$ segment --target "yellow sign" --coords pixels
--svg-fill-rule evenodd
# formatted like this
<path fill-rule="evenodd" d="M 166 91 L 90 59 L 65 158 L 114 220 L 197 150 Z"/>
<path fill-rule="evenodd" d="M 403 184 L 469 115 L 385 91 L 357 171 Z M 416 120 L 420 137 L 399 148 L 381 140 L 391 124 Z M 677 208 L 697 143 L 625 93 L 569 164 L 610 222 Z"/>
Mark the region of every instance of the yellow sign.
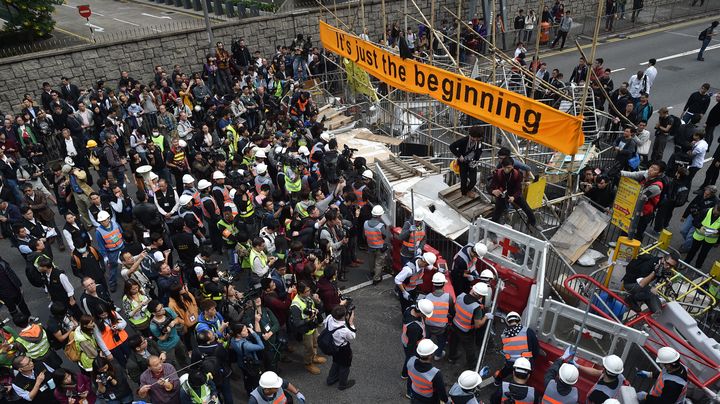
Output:
<path fill-rule="evenodd" d="M 574 154 L 584 142 L 581 118 L 567 114 L 540 102 L 511 91 L 453 73 L 409 59 L 403 59 L 371 43 L 320 21 L 320 38 L 325 48 L 354 62 L 357 66 L 390 85 L 405 91 L 427 95 L 464 113 L 482 120 L 497 127 L 566 154 Z"/>
<path fill-rule="evenodd" d="M 343 58 L 343 64 L 345 67 L 347 78 L 347 82 L 350 89 L 354 92 L 366 95 L 373 101 L 379 101 L 375 90 L 372 86 L 368 74 L 354 63 L 348 59 Z"/>
<path fill-rule="evenodd" d="M 531 209 L 537 209 L 541 207 L 543 203 L 543 198 L 547 182 L 546 176 L 542 176 L 536 181 L 529 184 L 526 189 L 525 194 L 525 198 L 528 205 Z"/>
<path fill-rule="evenodd" d="M 611 223 L 626 232 L 628 232 L 635 208 L 641 189 L 640 183 L 627 177 L 621 177 L 615 199 L 613 203 L 613 211 Z"/>

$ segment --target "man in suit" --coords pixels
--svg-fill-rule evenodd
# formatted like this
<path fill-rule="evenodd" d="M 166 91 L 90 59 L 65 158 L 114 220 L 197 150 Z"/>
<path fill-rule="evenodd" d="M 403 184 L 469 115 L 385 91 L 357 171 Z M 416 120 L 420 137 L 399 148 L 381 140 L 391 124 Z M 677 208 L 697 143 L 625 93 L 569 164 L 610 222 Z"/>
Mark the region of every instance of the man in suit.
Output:
<path fill-rule="evenodd" d="M 47 198 L 42 192 L 35 192 L 31 184 L 26 184 L 23 186 L 24 202 L 32 211 L 34 216 L 45 226 L 51 229 L 55 229 L 56 234 L 60 233 L 57 229 L 55 222 L 54 213 L 48 204 Z M 64 243 L 62 237 L 56 237 L 61 251 L 64 251 Z"/>
<path fill-rule="evenodd" d="M 69 78 L 65 77 L 62 77 L 61 82 L 62 82 L 61 91 L 62 98 L 70 104 L 77 108 L 78 100 L 81 94 L 79 89 L 76 85 L 71 83 Z"/>
<path fill-rule="evenodd" d="M 476 194 L 472 191 L 477 181 L 477 169 L 471 163 L 478 160 L 482 153 L 482 144 L 481 140 L 484 128 L 479 126 L 472 126 L 469 131 L 469 136 L 460 139 L 452 143 L 449 147 L 450 151 L 456 156 L 460 172 L 461 190 L 461 194 L 475 199 Z"/>

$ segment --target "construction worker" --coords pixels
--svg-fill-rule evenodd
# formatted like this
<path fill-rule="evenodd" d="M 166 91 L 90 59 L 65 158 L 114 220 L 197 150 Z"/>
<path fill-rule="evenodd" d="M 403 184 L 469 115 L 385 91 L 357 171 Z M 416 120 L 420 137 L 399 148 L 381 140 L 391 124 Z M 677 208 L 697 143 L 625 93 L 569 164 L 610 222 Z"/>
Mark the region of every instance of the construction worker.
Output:
<path fill-rule="evenodd" d="M 372 171 L 366 168 L 361 175 L 360 179 L 352 184 L 351 186 L 354 193 L 357 197 L 357 201 L 356 202 L 357 206 L 362 208 L 367 202 L 363 197 L 363 193 L 366 188 L 371 188 L 371 184 L 374 178 L 374 175 Z"/>
<path fill-rule="evenodd" d="M 401 264 L 404 265 L 422 252 L 426 242 L 426 225 L 424 222 L 424 215 L 422 211 L 414 212 L 413 218 L 405 222 L 398 238 L 402 241 L 401 256 Z"/>
<path fill-rule="evenodd" d="M 434 290 L 431 294 L 419 296 L 419 299 L 426 299 L 432 301 L 434 306 L 433 313 L 426 321 L 426 333 L 429 339 L 432 339 L 438 346 L 438 353 L 434 359 L 438 360 L 442 359 L 445 355 L 444 349 L 447 341 L 447 328 L 449 320 L 454 314 L 454 306 L 452 298 L 449 293 L 443 290 L 447 280 L 444 273 L 436 272 L 432 278 L 432 282 Z"/>
<path fill-rule="evenodd" d="M 195 213 L 199 215 L 202 213 L 200 208 L 201 202 L 199 191 L 195 187 L 195 180 L 193 176 L 189 174 L 184 174 L 182 178 L 183 189 L 181 195 L 188 195 L 192 197 L 193 207 Z"/>
<path fill-rule="evenodd" d="M 203 373 L 201 370 L 194 369 L 189 372 L 191 373 L 182 375 L 179 379 L 181 387 L 180 394 L 180 403 L 199 404 L 215 403 L 219 402 L 217 389 L 210 374 Z"/>
<path fill-rule="evenodd" d="M 458 378 L 458 380 L 450 389 L 448 395 L 451 403 L 456 404 L 478 404 L 480 403 L 475 396 L 474 391 L 477 386 L 482 382 L 482 377 L 476 372 L 471 370 L 467 370 L 462 372 Z"/>
<path fill-rule="evenodd" d="M 620 390 L 624 383 L 625 379 L 623 375 L 624 367 L 622 359 L 615 355 L 609 355 L 602 359 L 603 370 L 578 365 L 580 371 L 593 377 L 599 378 L 588 394 L 586 402 L 589 404 L 603 404 L 606 400 L 616 398 L 620 396 Z"/>
<path fill-rule="evenodd" d="M 458 350 L 458 344 L 462 345 L 466 355 L 466 364 L 468 368 L 472 368 L 477 360 L 475 337 L 475 332 L 485 327 L 488 321 L 492 321 L 494 315 L 491 313 L 484 313 L 484 304 L 480 299 L 489 296 L 489 288 L 487 284 L 481 283 L 476 283 L 472 288 L 470 293 L 463 293 L 458 296 L 455 303 L 455 313 L 451 330 L 452 336 L 450 340 L 449 349 L 448 361 L 452 363 L 459 359 Z"/>
<path fill-rule="evenodd" d="M 404 313 L 409 306 L 416 300 L 417 294 L 417 287 L 423 283 L 423 274 L 425 270 L 432 270 L 437 258 L 435 254 L 430 252 L 426 252 L 420 256 L 418 256 L 413 260 L 406 262 L 400 272 L 395 276 L 394 280 L 396 287 L 396 291 L 399 295 L 401 310 Z"/>
<path fill-rule="evenodd" d="M 503 379 L 509 375 L 513 368 L 514 362 L 520 358 L 524 358 L 528 360 L 532 360 L 538 356 L 539 349 L 539 345 L 535 331 L 522 325 L 522 317 L 516 312 L 512 311 L 506 315 L 506 322 L 507 326 L 501 335 L 503 347 L 502 350 L 506 360 L 504 367 L 495 374 L 495 385 L 499 386 Z"/>
<path fill-rule="evenodd" d="M 15 341 L 22 346 L 25 355 L 33 360 L 42 362 L 56 369 L 62 365 L 62 360 L 56 352 L 51 348 L 47 333 L 42 326 L 42 325 L 34 321 L 31 322 L 29 317 L 22 313 L 17 313 L 13 318 L 13 322 L 20 330 Z"/>
<path fill-rule="evenodd" d="M 368 251 L 373 257 L 373 285 L 380 283 L 382 279 L 382 273 L 387 261 L 387 253 L 390 247 L 391 237 L 388 227 L 381 218 L 385 213 L 382 206 L 377 205 L 372 208 L 372 218 L 364 222 L 364 233 L 368 247 Z"/>
<path fill-rule="evenodd" d="M 108 283 L 111 293 L 115 293 L 117 286 L 117 278 L 119 263 L 119 257 L 125 245 L 123 240 L 122 229 L 110 215 L 107 211 L 103 210 L 97 214 L 97 219 L 100 226 L 97 227 L 95 240 L 98 242 L 98 250 L 104 259 L 108 269 Z"/>
<path fill-rule="evenodd" d="M 638 371 L 637 376 L 643 378 L 656 378 L 655 384 L 649 393 L 643 392 L 637 392 L 638 401 L 642 404 L 681 404 L 685 402 L 688 380 L 688 373 L 687 369 L 680 361 L 680 355 L 678 351 L 671 347 L 666 346 L 659 349 L 657 354 L 656 363 L 660 365 L 661 369 L 659 373 L 647 371 Z"/>
<path fill-rule="evenodd" d="M 221 236 L 223 240 L 223 254 L 227 259 L 229 271 L 237 273 L 240 269 L 237 261 L 236 248 L 237 241 L 236 238 L 238 231 L 234 224 L 234 220 L 235 214 L 232 207 L 227 205 L 222 208 L 223 214 L 223 218 L 217 222 L 217 226 L 221 233 Z"/>
<path fill-rule="evenodd" d="M 236 215 L 237 213 L 237 208 L 234 203 L 230 190 L 233 189 L 225 184 L 226 176 L 222 171 L 216 170 L 212 176 L 214 184 L 212 190 L 212 194 L 219 207 L 223 210 L 225 206 L 229 206 L 233 208 L 233 214 Z"/>
<path fill-rule="evenodd" d="M 204 228 L 204 223 L 195 211 L 193 207 L 193 196 L 186 194 L 184 194 L 179 197 L 179 205 L 178 214 L 186 228 L 190 229 L 191 233 L 197 237 L 201 241 L 205 239 Z"/>
<path fill-rule="evenodd" d="M 542 404 L 577 404 L 579 399 L 578 389 L 574 386 L 577 382 L 579 378 L 579 372 L 577 367 L 570 363 L 564 363 L 570 356 L 558 358 L 548 370 L 545 376 L 545 390 L 542 399 Z"/>
<path fill-rule="evenodd" d="M 408 359 L 414 355 L 418 342 L 426 337 L 426 328 L 425 323 L 427 319 L 432 316 L 434 308 L 432 301 L 425 299 L 421 299 L 414 305 L 409 307 L 403 314 L 403 322 L 401 340 L 404 349 L 405 357 L 401 374 L 402 379 L 407 379 L 407 368 L 406 366 Z"/>
<path fill-rule="evenodd" d="M 432 358 L 438 347 L 430 339 L 423 339 L 418 342 L 416 352 L 417 356 L 413 356 L 408 359 L 407 364 L 409 392 L 405 397 L 410 398 L 412 404 L 437 404 L 447 402 L 448 399 L 442 375 L 440 370 L 432 365 Z"/>
<path fill-rule="evenodd" d="M 478 242 L 474 244 L 469 244 L 461 248 L 454 257 L 451 272 L 451 282 L 456 294 L 469 293 L 473 281 L 479 278 L 476 268 L 477 259 L 484 256 L 487 252 L 487 247 L 483 242 Z"/>
<path fill-rule="evenodd" d="M 532 368 L 530 361 L 526 358 L 522 357 L 516 360 L 513 364 L 512 371 L 512 376 L 513 380 L 510 382 L 503 382 L 497 389 L 495 393 L 491 396 L 490 403 L 495 404 L 511 402 L 517 404 L 534 404 L 536 400 L 534 388 L 528 385 L 528 382 Z"/>
<path fill-rule="evenodd" d="M 200 207 L 204 218 L 207 223 L 209 234 L 213 249 L 218 251 L 222 249 L 222 238 L 221 233 L 217 225 L 218 221 L 222 218 L 220 207 L 211 193 L 211 183 L 205 179 L 201 179 L 198 183 L 198 189 L 200 193 L 201 203 Z"/>
<path fill-rule="evenodd" d="M 300 404 L 305 404 L 305 397 L 295 386 L 279 377 L 275 372 L 267 371 L 262 374 L 259 379 L 259 386 L 250 393 L 248 404 L 277 404 L 289 402 L 284 394 L 286 390 L 295 395 Z"/>

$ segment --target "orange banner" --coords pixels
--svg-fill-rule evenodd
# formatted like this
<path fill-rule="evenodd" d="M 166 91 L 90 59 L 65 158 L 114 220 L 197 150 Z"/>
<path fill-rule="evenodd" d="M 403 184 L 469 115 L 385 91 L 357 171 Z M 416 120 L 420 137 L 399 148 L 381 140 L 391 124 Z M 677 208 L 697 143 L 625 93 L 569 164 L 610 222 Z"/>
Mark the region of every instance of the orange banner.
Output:
<path fill-rule="evenodd" d="M 436 67 L 408 59 L 403 59 L 373 44 L 320 21 L 320 38 L 325 48 L 356 63 L 361 68 L 380 80 L 405 91 L 427 95 L 462 112 L 502 129 L 566 154 L 574 154 L 584 142 L 581 118 L 567 114 L 542 103 L 508 90 L 440 69 Z"/>

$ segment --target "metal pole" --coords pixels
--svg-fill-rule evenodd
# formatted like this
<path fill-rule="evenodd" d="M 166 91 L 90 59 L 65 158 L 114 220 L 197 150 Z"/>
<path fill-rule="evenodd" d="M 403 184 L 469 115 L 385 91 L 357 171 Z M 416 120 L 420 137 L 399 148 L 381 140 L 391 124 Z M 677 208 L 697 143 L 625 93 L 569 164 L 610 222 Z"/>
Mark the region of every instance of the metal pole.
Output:
<path fill-rule="evenodd" d="M 576 352 L 586 325 L 588 316 L 589 316 L 589 311 L 592 304 L 592 298 L 595 294 L 595 288 L 591 288 L 586 307 L 581 325 L 579 330 L 578 335 L 574 344 L 572 347 L 571 352 Z"/>
<path fill-rule="evenodd" d="M 481 261 L 488 265 L 493 272 L 497 280 L 495 293 L 493 297 L 493 301 L 491 309 L 491 313 L 494 313 L 497 303 L 498 297 L 504 286 L 504 282 L 500 278 L 494 266 L 482 258 L 481 257 Z M 490 333 L 490 329 L 492 325 L 492 321 L 490 324 L 486 324 L 480 351 L 476 365 L 475 372 L 479 372 L 480 367 L 485 354 Z"/>
<path fill-rule="evenodd" d="M 204 19 L 208 37 L 208 41 L 209 49 L 210 53 L 214 55 L 215 49 L 213 45 L 214 41 L 214 37 L 212 31 L 208 10 L 207 4 L 207 0 L 200 0 L 204 16 Z"/>
<path fill-rule="evenodd" d="M 492 56 L 493 60 L 492 62 L 491 85 L 496 86 L 497 57 L 496 36 L 497 36 L 496 9 L 496 1 L 492 0 L 492 12 L 491 16 L 492 22 L 491 28 L 492 28 L 491 36 L 492 44 Z M 496 164 L 496 152 L 495 152 L 497 140 L 497 130 L 495 126 L 491 126 L 491 138 L 492 142 L 491 159 L 491 164 L 494 168 Z"/>

